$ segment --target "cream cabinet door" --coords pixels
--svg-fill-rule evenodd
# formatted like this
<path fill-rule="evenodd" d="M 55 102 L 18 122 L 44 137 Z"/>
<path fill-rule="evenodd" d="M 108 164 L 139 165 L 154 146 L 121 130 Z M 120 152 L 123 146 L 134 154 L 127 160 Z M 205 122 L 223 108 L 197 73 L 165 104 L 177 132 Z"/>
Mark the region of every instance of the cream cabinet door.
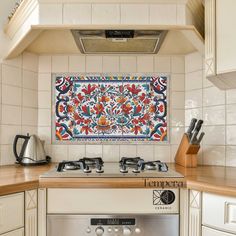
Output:
<path fill-rule="evenodd" d="M 24 228 L 22 228 L 20 229 L 6 233 L 0 236 L 24 236 Z"/>
<path fill-rule="evenodd" d="M 202 236 L 235 236 L 232 234 L 227 233 L 220 231 L 216 230 L 206 227 L 202 227 Z"/>
<path fill-rule="evenodd" d="M 18 194 L 13 194 L 0 197 L 0 234 L 2 234 L 19 228 L 24 227 L 24 193 L 16 193 Z"/>

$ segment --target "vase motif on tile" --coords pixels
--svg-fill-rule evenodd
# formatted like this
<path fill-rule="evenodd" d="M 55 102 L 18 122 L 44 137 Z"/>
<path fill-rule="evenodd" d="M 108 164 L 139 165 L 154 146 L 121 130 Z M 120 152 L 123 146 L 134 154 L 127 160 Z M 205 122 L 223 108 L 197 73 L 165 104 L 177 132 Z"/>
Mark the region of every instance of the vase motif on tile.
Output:
<path fill-rule="evenodd" d="M 167 141 L 167 77 L 158 76 L 93 76 L 57 76 L 55 80 L 55 132 L 56 140 L 87 141 L 124 141 L 128 140 L 133 141 Z"/>

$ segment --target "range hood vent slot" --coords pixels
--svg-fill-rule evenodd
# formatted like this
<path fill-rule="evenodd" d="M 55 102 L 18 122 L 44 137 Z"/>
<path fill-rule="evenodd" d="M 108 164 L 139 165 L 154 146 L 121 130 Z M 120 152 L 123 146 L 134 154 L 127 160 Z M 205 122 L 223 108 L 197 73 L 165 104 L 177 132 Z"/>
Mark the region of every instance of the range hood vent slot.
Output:
<path fill-rule="evenodd" d="M 110 54 L 114 53 L 123 54 L 154 54 L 158 52 L 167 32 L 168 31 L 154 30 L 71 30 L 76 43 L 81 52 L 85 54 Z"/>

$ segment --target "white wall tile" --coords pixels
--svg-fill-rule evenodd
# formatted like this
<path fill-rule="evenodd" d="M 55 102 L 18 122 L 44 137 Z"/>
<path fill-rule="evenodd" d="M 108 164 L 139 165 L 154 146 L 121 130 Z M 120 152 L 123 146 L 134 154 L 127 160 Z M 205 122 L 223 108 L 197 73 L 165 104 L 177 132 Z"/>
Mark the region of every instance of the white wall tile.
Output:
<path fill-rule="evenodd" d="M 28 89 L 23 89 L 23 106 L 28 107 L 37 108 L 38 106 L 38 95 L 37 91 Z"/>
<path fill-rule="evenodd" d="M 68 160 L 79 160 L 79 159 L 84 157 L 86 156 L 85 152 L 86 148 L 85 145 L 68 145 Z"/>
<path fill-rule="evenodd" d="M 185 97 L 184 92 L 172 92 L 171 95 L 171 105 L 172 109 L 184 109 L 184 103 Z"/>
<path fill-rule="evenodd" d="M 186 5 L 184 4 L 177 4 L 177 17 L 176 22 L 177 20 L 177 25 L 182 25 L 186 24 Z"/>
<path fill-rule="evenodd" d="M 31 135 L 33 134 L 38 135 L 38 130 L 37 123 L 35 126 L 23 125 L 22 124 L 21 130 L 21 134 L 25 135 L 29 134 Z"/>
<path fill-rule="evenodd" d="M 38 55 L 32 53 L 26 52 L 24 52 L 23 55 L 23 69 L 35 72 L 38 72 Z"/>
<path fill-rule="evenodd" d="M 200 71 L 190 72 L 192 73 L 187 73 L 185 77 L 185 88 L 187 91 L 197 89 L 202 89 L 203 83 L 203 77 L 202 72 L 203 74 L 202 70 L 198 70 Z"/>
<path fill-rule="evenodd" d="M 170 125 L 173 126 L 178 126 L 178 127 L 186 125 L 185 124 L 185 110 L 172 109 L 170 115 Z"/>
<path fill-rule="evenodd" d="M 205 133 L 204 139 L 203 140 L 203 144 L 206 145 L 225 145 L 225 126 L 205 126 L 203 129 Z"/>
<path fill-rule="evenodd" d="M 200 53 L 199 52 L 195 52 L 190 54 L 189 54 L 185 56 L 185 73 L 190 73 L 196 71 L 202 70 L 203 68 L 203 59 Z"/>
<path fill-rule="evenodd" d="M 120 155 L 119 150 L 119 145 L 103 145 L 103 157 L 104 161 L 109 162 L 118 162 L 119 160 Z"/>
<path fill-rule="evenodd" d="M 120 72 L 130 73 L 138 71 L 137 70 L 137 63 L 136 63 L 137 61 L 135 56 L 121 56 L 120 59 Z"/>
<path fill-rule="evenodd" d="M 172 56 L 171 59 L 171 72 L 174 73 L 185 73 L 185 58 L 182 56 Z"/>
<path fill-rule="evenodd" d="M 206 165 L 225 165 L 225 146 L 206 146 L 204 147 L 203 158 L 203 164 Z"/>
<path fill-rule="evenodd" d="M 236 89 L 230 89 L 232 90 L 227 90 L 226 93 L 226 100 L 227 104 L 231 104 L 236 103 Z"/>
<path fill-rule="evenodd" d="M 50 126 L 51 124 L 51 110 L 49 109 L 38 109 L 38 125 L 41 126 Z"/>
<path fill-rule="evenodd" d="M 168 145 L 164 146 L 163 144 L 163 146 L 159 145 L 154 145 L 154 160 L 159 160 L 165 162 L 170 162 L 170 146 Z"/>
<path fill-rule="evenodd" d="M 137 146 L 135 145 L 120 145 L 120 158 L 125 157 L 136 157 L 137 155 Z"/>
<path fill-rule="evenodd" d="M 185 92 L 185 108 L 188 109 L 202 107 L 202 89 L 198 89 L 200 90 L 194 90 Z"/>
<path fill-rule="evenodd" d="M 117 56 L 103 56 L 103 73 L 112 73 L 110 72 L 118 73 L 120 69 L 119 68 L 119 57 Z"/>
<path fill-rule="evenodd" d="M 39 11 L 40 12 L 39 16 L 39 20 L 40 24 L 62 24 L 62 4 L 40 4 Z"/>
<path fill-rule="evenodd" d="M 215 87 L 209 87 L 211 88 L 207 88 L 203 89 L 203 106 L 209 106 L 220 105 L 224 105 L 225 103 L 225 91 L 219 89 Z"/>
<path fill-rule="evenodd" d="M 155 72 L 166 73 L 170 73 L 171 71 L 171 57 L 167 56 L 157 56 L 159 57 L 155 57 L 154 62 L 154 70 Z"/>
<path fill-rule="evenodd" d="M 1 165 L 9 165 L 14 164 L 16 160 L 12 150 L 12 145 L 1 145 Z"/>
<path fill-rule="evenodd" d="M 183 135 L 184 131 L 185 131 L 184 128 L 178 127 L 172 127 L 171 130 L 171 144 L 175 144 L 179 145 Z"/>
<path fill-rule="evenodd" d="M 170 162 L 175 162 L 175 156 L 178 149 L 178 146 L 180 145 L 171 145 L 170 148 L 171 148 L 170 151 L 171 149 Z"/>
<path fill-rule="evenodd" d="M 51 72 L 51 68 L 52 58 L 51 56 L 40 55 L 42 56 L 39 56 L 39 63 L 38 70 L 40 73 L 44 73 Z"/>
<path fill-rule="evenodd" d="M 38 107 L 41 108 L 46 108 L 51 109 L 51 92 L 49 91 L 39 91 L 38 94 Z"/>
<path fill-rule="evenodd" d="M 143 145 L 137 145 L 137 156 L 141 157 L 142 158 L 147 161 L 150 160 L 154 160 L 154 145 L 147 145 L 141 144 Z"/>
<path fill-rule="evenodd" d="M 37 126 L 38 124 L 38 112 L 37 108 L 31 108 L 23 107 L 22 110 L 22 125 L 25 126 Z"/>
<path fill-rule="evenodd" d="M 74 4 L 70 3 L 68 4 L 64 4 L 63 11 L 63 23 L 66 24 L 91 24 L 91 4 Z"/>
<path fill-rule="evenodd" d="M 17 86 L 21 86 L 22 84 L 22 80 L 21 69 L 12 66 L 2 65 L 2 83 L 5 84 Z"/>
<path fill-rule="evenodd" d="M 69 56 L 69 72 L 76 72 L 74 73 L 81 72 L 85 72 L 85 58 L 87 57 L 83 56 L 82 56 L 73 55 Z"/>
<path fill-rule="evenodd" d="M 86 157 L 102 157 L 102 145 L 86 145 Z"/>
<path fill-rule="evenodd" d="M 224 125 L 225 123 L 225 106 L 214 106 L 210 107 L 204 107 L 203 110 L 203 115 L 204 125 Z"/>
<path fill-rule="evenodd" d="M 51 146 L 52 150 L 52 161 L 55 162 L 60 162 L 64 160 L 68 160 L 68 146 L 66 145 L 53 145 Z"/>
<path fill-rule="evenodd" d="M 148 4 L 121 4 L 121 24 L 148 24 L 149 22 L 149 8 Z"/>
<path fill-rule="evenodd" d="M 226 166 L 236 167 L 236 146 L 226 146 Z"/>
<path fill-rule="evenodd" d="M 171 85 L 171 91 L 184 91 L 185 89 L 185 75 L 183 74 L 171 74 L 171 79 L 170 77 Z"/>
<path fill-rule="evenodd" d="M 1 125 L 1 133 L 0 131 L 1 137 L 1 144 L 5 145 L 9 144 L 7 145 L 12 145 L 16 134 L 21 134 L 21 126 L 11 125 Z"/>
<path fill-rule="evenodd" d="M 230 105 L 226 105 L 226 124 L 229 125 L 236 124 L 236 104 L 232 104 Z"/>
<path fill-rule="evenodd" d="M 205 71 L 203 71 L 203 88 L 212 87 L 213 85 L 211 81 L 207 79 L 205 75 Z"/>
<path fill-rule="evenodd" d="M 149 73 L 154 71 L 154 60 L 153 56 L 138 56 L 137 59 L 137 72 L 141 73 L 141 72 L 145 73 Z"/>
<path fill-rule="evenodd" d="M 11 59 L 4 59 L 2 63 L 6 65 L 12 66 L 20 68 L 22 67 L 22 55 L 20 55 L 16 57 Z"/>
<path fill-rule="evenodd" d="M 68 56 L 61 56 L 57 55 L 59 56 L 52 56 L 52 72 L 68 72 L 69 68 L 69 61 Z"/>
<path fill-rule="evenodd" d="M 38 73 L 29 71 L 27 70 L 23 70 L 23 88 L 37 90 L 38 86 Z"/>
<path fill-rule="evenodd" d="M 176 4 L 150 4 L 150 24 L 167 24 L 165 25 L 172 24 L 176 24 L 177 15 L 177 11 Z"/>
<path fill-rule="evenodd" d="M 226 143 L 228 145 L 236 145 L 236 125 L 229 125 L 227 126 L 226 127 L 227 140 Z"/>
<path fill-rule="evenodd" d="M 51 142 L 51 131 L 52 133 L 51 128 L 51 126 L 47 127 L 38 127 L 38 134 L 41 140 L 44 140 L 46 144 L 50 144 Z"/>
<path fill-rule="evenodd" d="M 2 84 L 2 104 L 4 104 L 20 106 L 21 104 L 22 99 L 21 98 L 22 95 L 21 88 L 7 85 Z"/>
<path fill-rule="evenodd" d="M 39 73 L 38 78 L 38 90 L 40 91 L 44 90 L 42 91 L 51 91 L 51 86 L 52 82 L 51 75 L 50 73 Z"/>
<path fill-rule="evenodd" d="M 190 123 L 192 118 L 201 119 L 202 119 L 203 115 L 202 108 L 196 108 L 194 109 L 186 109 L 185 112 L 185 126 L 189 126 Z"/>
<path fill-rule="evenodd" d="M 92 72 L 94 73 L 99 72 L 97 73 L 102 72 L 102 56 L 86 56 L 86 72 Z"/>
<path fill-rule="evenodd" d="M 21 108 L 22 107 L 18 106 L 2 105 L 2 124 L 13 125 L 21 125 Z"/>
<path fill-rule="evenodd" d="M 92 24 L 119 24 L 120 22 L 120 8 L 119 4 L 92 4 Z"/>

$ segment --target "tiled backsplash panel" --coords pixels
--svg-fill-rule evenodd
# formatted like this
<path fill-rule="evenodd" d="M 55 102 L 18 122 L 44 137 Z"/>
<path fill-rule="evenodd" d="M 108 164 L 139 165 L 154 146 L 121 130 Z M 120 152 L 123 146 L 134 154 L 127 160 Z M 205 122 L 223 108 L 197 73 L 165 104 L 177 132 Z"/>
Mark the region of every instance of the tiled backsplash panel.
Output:
<path fill-rule="evenodd" d="M 130 76 L 57 76 L 55 80 L 55 122 L 56 140 L 89 141 L 125 141 L 129 140 L 134 141 L 167 141 L 167 77 L 149 76 Z"/>

